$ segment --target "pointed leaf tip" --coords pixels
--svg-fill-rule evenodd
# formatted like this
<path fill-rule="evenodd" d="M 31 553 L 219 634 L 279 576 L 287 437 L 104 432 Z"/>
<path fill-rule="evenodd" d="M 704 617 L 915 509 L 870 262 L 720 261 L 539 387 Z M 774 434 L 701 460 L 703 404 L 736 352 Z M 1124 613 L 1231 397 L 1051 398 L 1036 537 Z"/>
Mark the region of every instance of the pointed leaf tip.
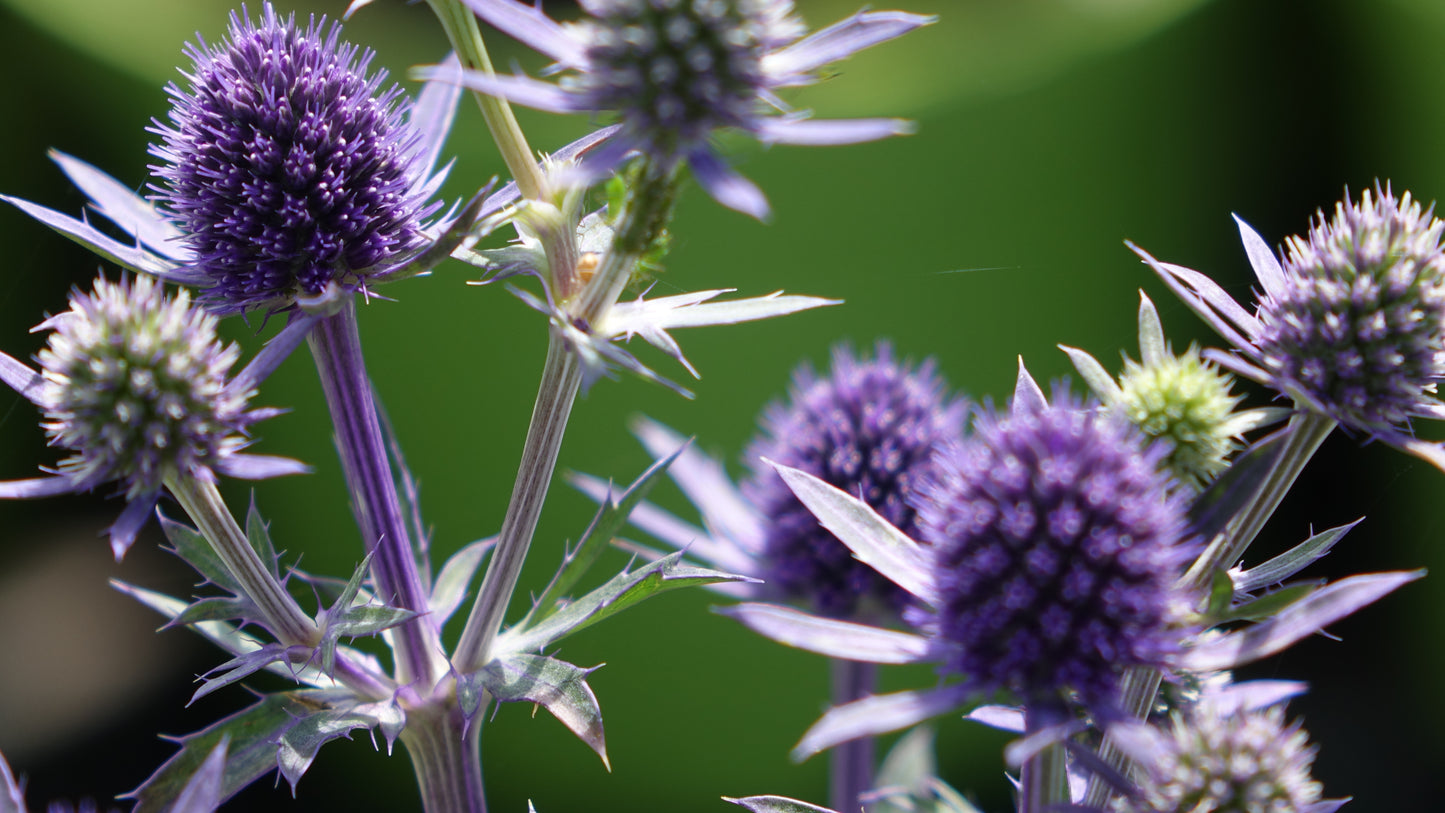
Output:
<path fill-rule="evenodd" d="M 1245 250 L 1250 263 L 1266 293 L 1271 296 L 1278 296 L 1283 293 L 1286 285 L 1284 272 L 1274 252 L 1260 235 L 1235 213 L 1233 217 L 1238 227 Z"/>
<path fill-rule="evenodd" d="M 934 573 L 927 555 L 918 544 L 896 528 L 864 502 L 803 471 L 785 466 L 764 458 L 779 474 L 788 487 L 828 531 L 832 533 L 852 551 L 855 557 L 914 595 L 931 604 L 937 604 L 937 592 Z"/>
<path fill-rule="evenodd" d="M 596 753 L 610 773 L 610 762 L 607 754 L 602 716 L 595 695 L 584 678 L 594 669 L 585 669 L 550 657 L 522 654 L 516 654 L 492 660 L 477 674 L 468 676 L 463 682 L 480 683 L 501 702 L 525 701 L 540 704 Z"/>
<path fill-rule="evenodd" d="M 218 744 L 211 750 L 199 769 L 186 784 L 168 813 L 213 813 L 223 801 L 222 792 L 227 753 L 230 742 L 230 733 L 223 733 Z"/>
<path fill-rule="evenodd" d="M 1299 599 L 1262 623 L 1212 639 L 1182 654 L 1178 663 L 1180 667 L 1194 671 L 1217 671 L 1235 668 L 1277 653 L 1387 595 L 1400 587 L 1425 575 L 1424 569 L 1415 571 L 1363 574 L 1340 580 Z"/>
<path fill-rule="evenodd" d="M 1013 414 L 1018 415 L 1041 411 L 1048 408 L 1047 400 L 1043 392 L 1026 368 L 1023 357 L 1018 356 L 1018 373 L 1012 407 Z"/>
<path fill-rule="evenodd" d="M 753 813 L 836 813 L 833 810 L 797 800 L 779 796 L 764 795 L 738 798 L 720 797 L 725 801 L 740 806 Z"/>

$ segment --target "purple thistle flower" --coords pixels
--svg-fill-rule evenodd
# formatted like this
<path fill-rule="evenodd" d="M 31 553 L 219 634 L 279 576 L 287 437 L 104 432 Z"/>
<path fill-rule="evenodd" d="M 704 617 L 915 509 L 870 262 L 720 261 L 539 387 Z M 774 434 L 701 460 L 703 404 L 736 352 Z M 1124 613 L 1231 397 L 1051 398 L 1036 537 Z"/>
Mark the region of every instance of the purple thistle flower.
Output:
<path fill-rule="evenodd" d="M 1341 202 L 1329 222 L 1322 211 L 1307 238 L 1289 237 L 1283 267 L 1285 286 L 1262 300 L 1258 314 L 1263 327 L 1257 342 L 1267 370 L 1305 393 L 1343 423 L 1369 430 L 1390 430 L 1404 424 L 1445 372 L 1445 256 L 1439 244 L 1445 223 L 1424 212 L 1407 191 L 1400 200 L 1377 188 L 1374 196 L 1366 189 L 1359 203 Z"/>
<path fill-rule="evenodd" d="M 1210 354 L 1221 365 L 1287 395 L 1299 405 L 1373 439 L 1379 439 L 1445 468 L 1445 453 L 1440 444 L 1414 439 L 1409 423 L 1415 417 L 1445 418 L 1445 406 L 1436 396 L 1437 383 L 1445 374 L 1445 257 L 1439 245 L 1445 225 L 1406 193 L 1399 199 L 1377 186 L 1373 193 L 1367 190 L 1358 203 L 1340 202 L 1329 220 L 1322 211 L 1307 236 L 1288 239 L 1283 263 L 1244 221 L 1238 221 L 1248 257 L 1264 291 L 1254 314 L 1250 314 L 1213 281 L 1193 270 L 1159 262 L 1135 246 L 1136 250 L 1185 301 L 1237 349 L 1238 355 Z"/>
<path fill-rule="evenodd" d="M 249 442 L 242 436 L 251 424 L 276 414 L 276 409 L 246 410 L 246 404 L 263 374 L 258 368 L 274 366 L 302 336 L 296 329 L 285 333 L 242 374 L 228 383 L 226 376 L 240 354 L 236 345 L 223 346 L 216 336 L 216 317 L 190 305 L 190 293 L 182 290 L 170 298 L 156 279 L 144 276 L 114 284 L 98 278 L 92 293 L 73 292 L 70 310 L 45 321 L 39 328 L 54 331 L 38 357 L 41 373 L 0 354 L 0 378 L 42 408 L 50 444 L 71 451 L 52 477 L 0 482 L 0 498 L 32 498 L 87 491 L 107 482 L 117 482 L 129 505 L 109 531 L 118 560 L 130 546 L 169 477 L 214 478 L 214 471 L 251 480 L 305 471 L 296 461 L 240 453 Z"/>
<path fill-rule="evenodd" d="M 190 258 L 182 270 L 200 278 L 206 304 L 221 314 L 257 307 L 286 307 L 298 297 L 318 296 L 333 283 L 356 289 L 414 257 L 427 244 L 421 220 L 437 208 L 425 202 L 432 191 L 420 133 L 406 120 L 412 105 L 395 85 L 383 89 L 386 72 L 366 73 L 374 53 L 340 41 L 340 25 L 313 18 L 304 30 L 266 4 L 259 23 L 233 13 L 229 34 L 221 46 L 193 45 L 186 50 L 194 62 L 187 89 L 168 86 L 173 102 L 168 123 L 155 122 L 152 131 L 164 140 L 150 151 L 164 163 L 152 169 L 162 184 L 154 187 L 162 212 L 180 223 Z"/>
<path fill-rule="evenodd" d="M 821 145 L 860 143 L 909 132 L 905 122 L 893 119 L 816 121 L 786 109 L 776 95 L 778 89 L 814 83 L 821 67 L 934 21 L 931 17 L 895 12 L 863 12 L 808 37 L 789 0 L 581 0 L 587 17 L 575 24 L 556 23 L 531 5 L 509 0 L 464 0 L 483 19 L 554 60 L 559 68 L 577 71 L 555 85 L 520 76 L 501 77 L 468 70 L 461 79 L 467 87 L 537 109 L 561 113 L 617 112 L 622 131 L 583 163 L 582 175 L 597 178 L 615 168 L 631 153 L 640 152 L 666 170 L 686 162 L 703 188 L 722 204 L 762 219 L 768 213 L 767 202 L 755 185 L 733 172 L 709 143 L 717 130 L 739 128 L 764 142 Z"/>
<path fill-rule="evenodd" d="M 1122 418 L 1079 405 L 1062 393 L 1053 405 L 1015 403 L 1009 416 L 980 412 L 970 439 L 941 457 L 938 477 L 921 487 L 917 500 L 922 541 L 932 545 L 935 563 L 936 620 L 945 671 L 962 674 L 972 691 L 1010 690 L 1030 705 L 1056 702 L 1062 692 L 1075 691 L 1084 705 L 1103 715 L 1113 711 L 1121 669 L 1130 665 L 1160 666 L 1178 648 L 1181 601 L 1173 586 L 1194 547 L 1186 544 L 1185 506 L 1172 480 L 1158 468 L 1168 449 L 1159 443 L 1143 448 L 1143 435 Z"/>
<path fill-rule="evenodd" d="M 876 608 L 896 613 L 908 602 L 908 593 L 859 560 L 800 503 L 765 459 L 807 472 L 859 498 L 904 533 L 916 536 L 915 511 L 910 502 L 913 491 L 935 471 L 934 453 L 961 436 L 965 413 L 964 401 L 948 399 L 932 359 L 916 367 L 895 359 L 891 346 L 880 341 L 872 358 L 856 358 L 847 347 L 835 347 L 830 374 L 820 378 L 806 364 L 795 373 L 789 401 L 773 403 L 762 417 L 763 434 L 754 440 L 745 455 L 754 475 L 741 488 L 762 517 L 761 565 L 753 574 L 765 580 L 768 592 L 784 599 L 801 601 L 827 617 L 856 617 Z"/>

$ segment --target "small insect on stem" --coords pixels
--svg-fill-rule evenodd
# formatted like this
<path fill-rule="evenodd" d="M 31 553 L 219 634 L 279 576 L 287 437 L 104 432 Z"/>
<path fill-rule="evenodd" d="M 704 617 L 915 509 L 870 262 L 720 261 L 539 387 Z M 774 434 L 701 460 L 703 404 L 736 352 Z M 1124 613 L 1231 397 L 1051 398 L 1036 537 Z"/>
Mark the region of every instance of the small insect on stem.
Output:
<path fill-rule="evenodd" d="M 576 269 L 578 277 L 581 283 L 586 284 L 591 280 L 600 266 L 602 258 L 602 254 L 598 252 L 592 252 L 588 251 L 581 254 L 578 260 Z"/>

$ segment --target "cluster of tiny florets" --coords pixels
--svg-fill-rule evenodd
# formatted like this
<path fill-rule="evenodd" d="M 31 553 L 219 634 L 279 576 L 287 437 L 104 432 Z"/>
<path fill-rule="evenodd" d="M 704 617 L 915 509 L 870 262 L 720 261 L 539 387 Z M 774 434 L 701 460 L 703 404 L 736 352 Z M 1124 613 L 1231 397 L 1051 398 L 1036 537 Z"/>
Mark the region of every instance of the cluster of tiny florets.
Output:
<path fill-rule="evenodd" d="M 964 418 L 964 402 L 949 399 L 931 360 L 916 367 L 895 360 L 889 346 L 880 343 L 873 358 L 856 358 L 846 349 L 836 349 L 830 374 L 820 379 L 807 366 L 796 372 L 790 402 L 771 405 L 762 420 L 764 432 L 752 443 L 746 456 L 755 473 L 742 489 L 766 519 L 762 578 L 780 597 L 803 602 L 822 614 L 834 617 L 855 616 L 882 609 L 894 613 L 905 605 L 908 594 L 861 562 L 803 506 L 762 458 L 805 471 L 860 499 L 905 533 L 916 537 L 916 512 L 911 503 L 912 492 L 934 471 L 936 451 L 960 437 Z"/>
<path fill-rule="evenodd" d="M 1155 363 L 1143 364 L 1129 360 L 1120 379 L 1122 394 L 1118 407 L 1129 420 L 1151 438 L 1165 440 L 1170 448 L 1163 465 L 1182 483 L 1199 490 L 1227 467 L 1227 457 L 1241 447 L 1230 424 L 1240 397 L 1231 394 L 1233 378 L 1202 358 L 1193 346 L 1183 356 L 1166 353 Z"/>
<path fill-rule="evenodd" d="M 157 122 L 153 130 L 165 140 L 151 151 L 165 163 L 153 169 L 163 184 L 156 189 L 164 211 L 178 221 L 195 256 L 195 269 L 207 280 L 206 303 L 220 312 L 288 304 L 298 296 L 317 295 L 331 283 L 360 285 L 374 266 L 421 243 L 419 220 L 424 204 L 416 195 L 415 131 L 405 122 L 406 105 L 397 86 L 381 91 L 385 73 L 366 74 L 373 53 L 339 41 L 339 27 L 324 20 L 299 29 L 291 18 L 280 19 L 268 3 L 258 24 L 233 15 L 228 40 L 218 47 L 190 46 L 194 63 L 187 91 L 171 85 L 173 104 L 168 124 Z"/>
<path fill-rule="evenodd" d="M 1321 786 L 1309 773 L 1316 752 L 1298 722 L 1286 725 L 1282 707 L 1238 712 L 1227 716 L 1209 712 L 1206 705 L 1188 713 L 1174 713 L 1170 730 L 1142 773 L 1140 785 L 1141 798 L 1131 806 L 1125 803 L 1119 807 L 1132 813 L 1301 813 L 1320 800 Z"/>
<path fill-rule="evenodd" d="M 1105 712 L 1116 703 L 1118 674 L 1128 664 L 1161 665 L 1177 647 L 1180 632 L 1172 628 L 1184 605 L 1174 585 L 1192 546 L 1182 544 L 1187 532 L 1184 505 L 1171 479 L 1158 466 L 1166 450 L 1160 443 L 1145 447 L 1143 435 L 1121 418 L 1064 399 L 1055 406 L 1001 417 L 981 413 L 967 442 L 942 458 L 939 477 L 924 488 L 918 500 L 922 538 L 935 552 L 940 605 L 936 621 L 948 671 L 960 674 L 979 691 L 1010 690 L 1027 702 L 1050 703 L 1071 690 L 1086 706 Z"/>
<path fill-rule="evenodd" d="M 1400 428 L 1434 392 L 1436 381 L 1445 374 L 1445 257 L 1439 244 L 1445 225 L 1405 194 L 1399 199 L 1379 188 L 1365 191 L 1358 203 L 1342 201 L 1328 221 L 1322 211 L 1308 236 L 1289 239 L 1284 264 L 1285 290 L 1264 300 L 1258 313 L 1263 329 L 1258 344 L 1270 372 L 1307 396 L 1343 425 L 1370 430 Z"/>
<path fill-rule="evenodd" d="M 744 126 L 756 116 L 761 94 L 768 86 L 762 63 L 763 55 L 798 38 L 806 30 L 792 14 L 792 3 L 782 0 L 594 0 L 584 3 L 594 18 L 587 23 L 590 44 L 586 53 L 592 70 L 572 80 L 589 99 L 591 109 L 617 111 L 626 131 L 666 155 L 704 143 L 716 128 Z"/>
<path fill-rule="evenodd" d="M 159 490 L 167 474 L 205 471 L 244 442 L 236 433 L 245 422 L 244 405 L 249 394 L 227 391 L 226 375 L 240 353 L 234 344 L 224 348 L 216 336 L 216 318 L 190 305 L 189 293 L 183 290 L 170 298 L 150 276 L 113 283 L 99 278 L 92 293 L 73 293 L 70 310 L 46 322 L 54 332 L 38 356 L 47 386 L 46 428 L 51 444 L 76 452 L 60 464 L 60 472 L 86 487 L 119 480 L 130 498 Z"/>

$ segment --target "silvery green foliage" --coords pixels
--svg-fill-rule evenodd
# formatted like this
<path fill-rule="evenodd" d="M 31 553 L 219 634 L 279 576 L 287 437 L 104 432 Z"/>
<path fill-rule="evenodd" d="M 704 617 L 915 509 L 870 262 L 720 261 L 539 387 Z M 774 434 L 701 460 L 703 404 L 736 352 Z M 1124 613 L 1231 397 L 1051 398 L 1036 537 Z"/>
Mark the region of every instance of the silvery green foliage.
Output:
<path fill-rule="evenodd" d="M 1295 580 L 1358 523 L 1328 529 L 1261 563 L 1243 553 L 1335 422 L 1445 466 L 1441 445 L 1414 438 L 1410 420 L 1445 417 L 1435 389 L 1445 370 L 1445 224 L 1387 186 L 1342 203 L 1278 256 L 1241 221 L 1241 236 L 1264 293 L 1252 314 L 1201 273 L 1143 258 L 1235 348 L 1173 354 L 1149 300 L 1138 311 L 1139 354 L 1117 380 L 1087 352 L 1065 347 L 1097 401 L 1083 401 L 1060 386 L 1051 401 L 1022 367 L 1009 409 L 974 411 L 972 436 L 959 442 L 965 407 L 945 394 L 935 362 L 899 363 L 883 342 L 870 359 L 839 350 L 827 377 L 799 373 L 790 403 L 772 408 L 748 457 L 755 477 L 740 489 L 721 466 L 661 425 L 640 419 L 633 429 L 657 461 L 625 488 L 577 475 L 599 506 L 522 618 L 504 623 L 577 393 L 620 369 L 682 391 L 621 347 L 638 336 L 696 375 L 671 331 L 782 316 L 838 302 L 782 293 L 720 301 L 729 288 L 618 300 L 655 271 L 673 236 L 669 228 L 684 166 L 713 199 L 761 219 L 769 213 L 763 193 L 724 162 L 714 137 L 735 130 L 767 143 L 845 144 L 906 133 L 898 119 L 820 121 L 788 108 L 778 91 L 816 82 L 828 64 L 933 22 L 916 14 L 864 11 L 810 35 L 787 0 L 582 0 L 583 20 L 565 25 L 513 0 L 433 0 L 439 19 L 463 53 L 417 73 L 432 80 L 413 100 L 370 69 L 371 51 L 344 41 L 339 24 L 280 15 L 270 3 L 234 14 L 222 42 L 196 45 L 166 121 L 155 120 L 156 183 L 149 198 L 70 155 L 51 155 L 108 227 L 5 196 L 20 211 L 139 276 L 100 281 L 41 327 L 53 331 L 38 368 L 0 354 L 0 380 L 37 406 L 52 444 L 70 453 L 50 476 L 0 483 L 0 498 L 37 498 L 114 484 L 128 503 L 110 534 L 118 557 L 167 490 L 190 519 L 160 518 L 172 551 L 201 574 L 203 595 L 184 600 L 116 581 L 117 589 L 215 644 L 225 656 L 200 679 L 192 701 L 269 671 L 289 684 L 177 742 L 177 752 L 128 796 L 140 812 L 205 813 L 273 770 L 295 788 L 326 743 L 364 730 L 412 756 L 427 811 L 484 811 L 479 730 L 494 702 L 541 706 L 609 765 L 603 716 L 586 667 L 557 657 L 566 639 L 660 594 L 693 586 L 751 600 L 720 611 L 785 644 L 859 663 L 935 665 L 941 680 L 924 688 L 875 695 L 855 690 L 802 735 L 794 758 L 955 713 L 1019 735 L 1004 751 L 1026 813 L 1049 809 L 1325 813 L 1338 807 L 1308 775 L 1313 748 L 1281 709 L 1300 684 L 1227 684 L 1230 670 L 1275 654 L 1420 577 L 1420 572 L 1361 574 L 1329 582 Z M 367 374 L 354 303 L 381 284 L 426 272 L 453 255 L 501 281 L 545 319 L 548 355 L 514 493 L 500 530 L 435 563 L 417 485 Z M 304 471 L 296 461 L 249 453 L 251 426 L 277 410 L 247 408 L 261 383 L 305 339 L 317 361 L 364 550 L 344 579 L 288 569 L 257 505 L 238 523 L 214 484 L 218 475 L 258 478 Z M 480 99 L 516 180 L 444 209 L 438 162 L 463 86 L 546 110 L 618 117 L 539 162 L 497 99 Z M 901 737 L 866 793 L 834 792 L 877 813 L 977 813 L 966 798 L 940 780 L 929 729 Z M 486 70 L 468 10 L 555 60 L 556 84 Z M 285 316 L 282 331 L 236 374 L 239 351 L 218 341 L 215 317 L 258 309 Z M 1295 409 L 1244 409 L 1224 369 L 1276 388 Z M 702 514 L 696 526 L 645 501 L 667 473 Z M 726 799 L 753 813 L 831 813 L 805 800 L 759 795 Z M 21 783 L 0 758 L 0 813 L 24 813 Z M 619 538 L 629 523 L 677 549 L 664 555 Z M 619 572 L 595 572 L 612 545 L 642 554 Z M 480 577 L 458 646 L 442 641 Z M 588 212 L 589 188 L 610 173 L 606 208 Z M 509 223 L 518 240 L 499 249 L 478 242 Z M 1151 681 L 1175 684 L 1160 722 Z M 291 592 L 303 583 L 317 605 L 303 613 Z M 1288 414 L 1289 424 L 1264 437 L 1248 437 Z M 756 599 L 806 602 L 818 615 Z M 352 640 L 372 637 L 385 660 Z"/>

